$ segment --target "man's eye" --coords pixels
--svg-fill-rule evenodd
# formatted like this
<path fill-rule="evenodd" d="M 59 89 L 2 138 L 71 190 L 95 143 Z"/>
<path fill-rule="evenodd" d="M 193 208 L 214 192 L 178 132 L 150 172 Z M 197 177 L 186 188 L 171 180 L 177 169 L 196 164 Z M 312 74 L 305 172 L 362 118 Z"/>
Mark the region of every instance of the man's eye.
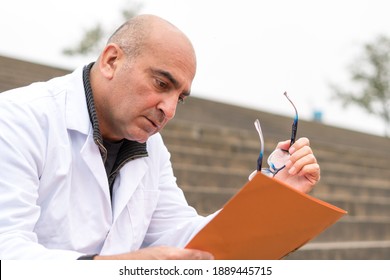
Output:
<path fill-rule="evenodd" d="M 158 88 L 162 89 L 166 89 L 168 85 L 164 81 L 157 79 L 155 79 L 155 83 Z"/>
<path fill-rule="evenodd" d="M 185 98 L 181 96 L 180 96 L 178 100 L 179 105 L 180 104 L 184 104 L 185 102 Z"/>

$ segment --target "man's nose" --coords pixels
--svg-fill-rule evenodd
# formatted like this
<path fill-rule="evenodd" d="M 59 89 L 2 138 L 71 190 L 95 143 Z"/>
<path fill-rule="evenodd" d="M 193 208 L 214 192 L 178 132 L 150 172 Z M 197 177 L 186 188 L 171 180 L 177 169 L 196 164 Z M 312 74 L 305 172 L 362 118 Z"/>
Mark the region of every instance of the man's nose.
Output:
<path fill-rule="evenodd" d="M 178 102 L 178 100 L 176 96 L 172 95 L 173 96 L 164 96 L 164 97 L 161 101 L 158 106 L 158 109 L 162 111 L 166 119 L 168 120 L 172 119 L 175 115 L 176 110 Z"/>

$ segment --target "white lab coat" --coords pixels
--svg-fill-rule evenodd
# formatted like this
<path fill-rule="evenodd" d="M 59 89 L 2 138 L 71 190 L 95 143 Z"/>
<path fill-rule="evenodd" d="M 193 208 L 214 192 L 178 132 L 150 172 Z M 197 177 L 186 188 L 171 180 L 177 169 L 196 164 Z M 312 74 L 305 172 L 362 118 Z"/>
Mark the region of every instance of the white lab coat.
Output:
<path fill-rule="evenodd" d="M 113 189 L 113 201 L 111 206 L 108 182 L 104 166 L 97 146 L 93 140 L 92 129 L 86 103 L 82 79 L 82 68 L 66 76 L 53 79 L 45 83 L 36 83 L 26 87 L 5 92 L 0 94 L 0 259 L 75 259 L 84 254 L 112 254 L 128 252 L 147 246 L 159 245 L 184 246 L 193 234 L 197 232 L 210 218 L 199 217 L 193 208 L 188 206 L 183 194 L 176 184 L 170 161 L 170 156 L 159 134 L 152 136 L 147 142 L 148 157 L 131 161 L 124 166 L 117 177 Z"/>

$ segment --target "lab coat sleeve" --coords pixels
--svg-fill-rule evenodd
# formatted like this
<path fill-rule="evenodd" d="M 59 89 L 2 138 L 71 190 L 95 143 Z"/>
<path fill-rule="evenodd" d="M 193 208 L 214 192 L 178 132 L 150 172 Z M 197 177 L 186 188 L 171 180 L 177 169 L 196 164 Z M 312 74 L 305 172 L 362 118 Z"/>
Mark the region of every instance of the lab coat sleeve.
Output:
<path fill-rule="evenodd" d="M 161 141 L 161 145 L 152 145 L 160 148 L 152 150 L 151 154 L 159 154 L 160 167 L 159 174 L 159 186 L 160 194 L 156 208 L 154 212 L 142 247 L 156 246 L 161 245 L 179 247 L 184 247 L 193 236 L 206 224 L 213 218 L 214 214 L 206 217 L 200 216 L 195 209 L 188 204 L 182 190 L 177 186 L 176 179 L 174 175 L 170 159 L 170 154 L 163 143 L 161 137 L 154 137 L 157 141 Z"/>
<path fill-rule="evenodd" d="M 43 129 L 47 123 L 44 117 L 37 117 L 37 110 L 25 102 L 17 103 L 5 99 L 0 101 L 0 145 L 1 149 L 0 168 L 0 259 L 77 259 L 82 253 L 72 251 L 48 249 L 39 244 L 37 236 L 34 232 L 34 227 L 40 215 L 40 208 L 37 204 L 39 193 L 39 185 L 40 175 L 45 167 L 45 148 L 47 144 L 47 130 Z"/>

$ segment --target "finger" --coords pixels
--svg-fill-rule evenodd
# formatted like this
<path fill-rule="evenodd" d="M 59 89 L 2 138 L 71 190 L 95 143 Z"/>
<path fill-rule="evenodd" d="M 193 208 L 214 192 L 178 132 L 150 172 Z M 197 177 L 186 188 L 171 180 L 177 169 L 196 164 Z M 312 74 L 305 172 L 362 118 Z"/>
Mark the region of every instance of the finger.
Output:
<path fill-rule="evenodd" d="M 305 146 L 310 146 L 310 142 L 308 138 L 304 137 L 300 138 L 290 147 L 289 152 L 291 154 Z"/>
<path fill-rule="evenodd" d="M 312 185 L 316 184 L 320 179 L 320 168 L 318 164 L 316 163 L 313 164 L 305 165 L 301 170 L 298 175 L 306 177 Z"/>
<path fill-rule="evenodd" d="M 317 161 L 315 157 L 312 153 L 306 153 L 306 151 L 303 151 L 304 155 L 294 160 L 291 156 L 289 162 L 286 163 L 286 166 L 290 175 L 294 175 L 300 173 L 306 165 L 317 164 Z M 301 152 L 301 150 L 306 150 L 311 149 L 308 147 L 304 147 L 298 152 Z"/>
<path fill-rule="evenodd" d="M 313 155 L 314 156 L 312 149 L 308 146 L 304 146 L 299 149 L 295 151 L 293 152 L 295 153 L 290 154 L 290 160 L 294 163 L 303 158 L 309 155 Z M 314 161 L 312 162 L 316 162 L 315 156 L 313 159 Z"/>
<path fill-rule="evenodd" d="M 286 163 L 286 167 L 289 169 L 290 168 L 298 161 L 302 158 L 303 158 L 309 155 L 313 155 L 314 158 L 310 158 L 314 161 L 310 162 L 306 162 L 308 163 L 306 164 L 318 162 L 317 161 L 313 154 L 312 149 L 308 146 L 304 146 L 292 154 L 291 154 L 289 159 Z"/>
<path fill-rule="evenodd" d="M 211 253 L 204 251 L 193 249 L 185 249 L 185 250 L 187 254 L 187 259 L 200 260 L 213 260 L 214 258 L 214 257 Z"/>

